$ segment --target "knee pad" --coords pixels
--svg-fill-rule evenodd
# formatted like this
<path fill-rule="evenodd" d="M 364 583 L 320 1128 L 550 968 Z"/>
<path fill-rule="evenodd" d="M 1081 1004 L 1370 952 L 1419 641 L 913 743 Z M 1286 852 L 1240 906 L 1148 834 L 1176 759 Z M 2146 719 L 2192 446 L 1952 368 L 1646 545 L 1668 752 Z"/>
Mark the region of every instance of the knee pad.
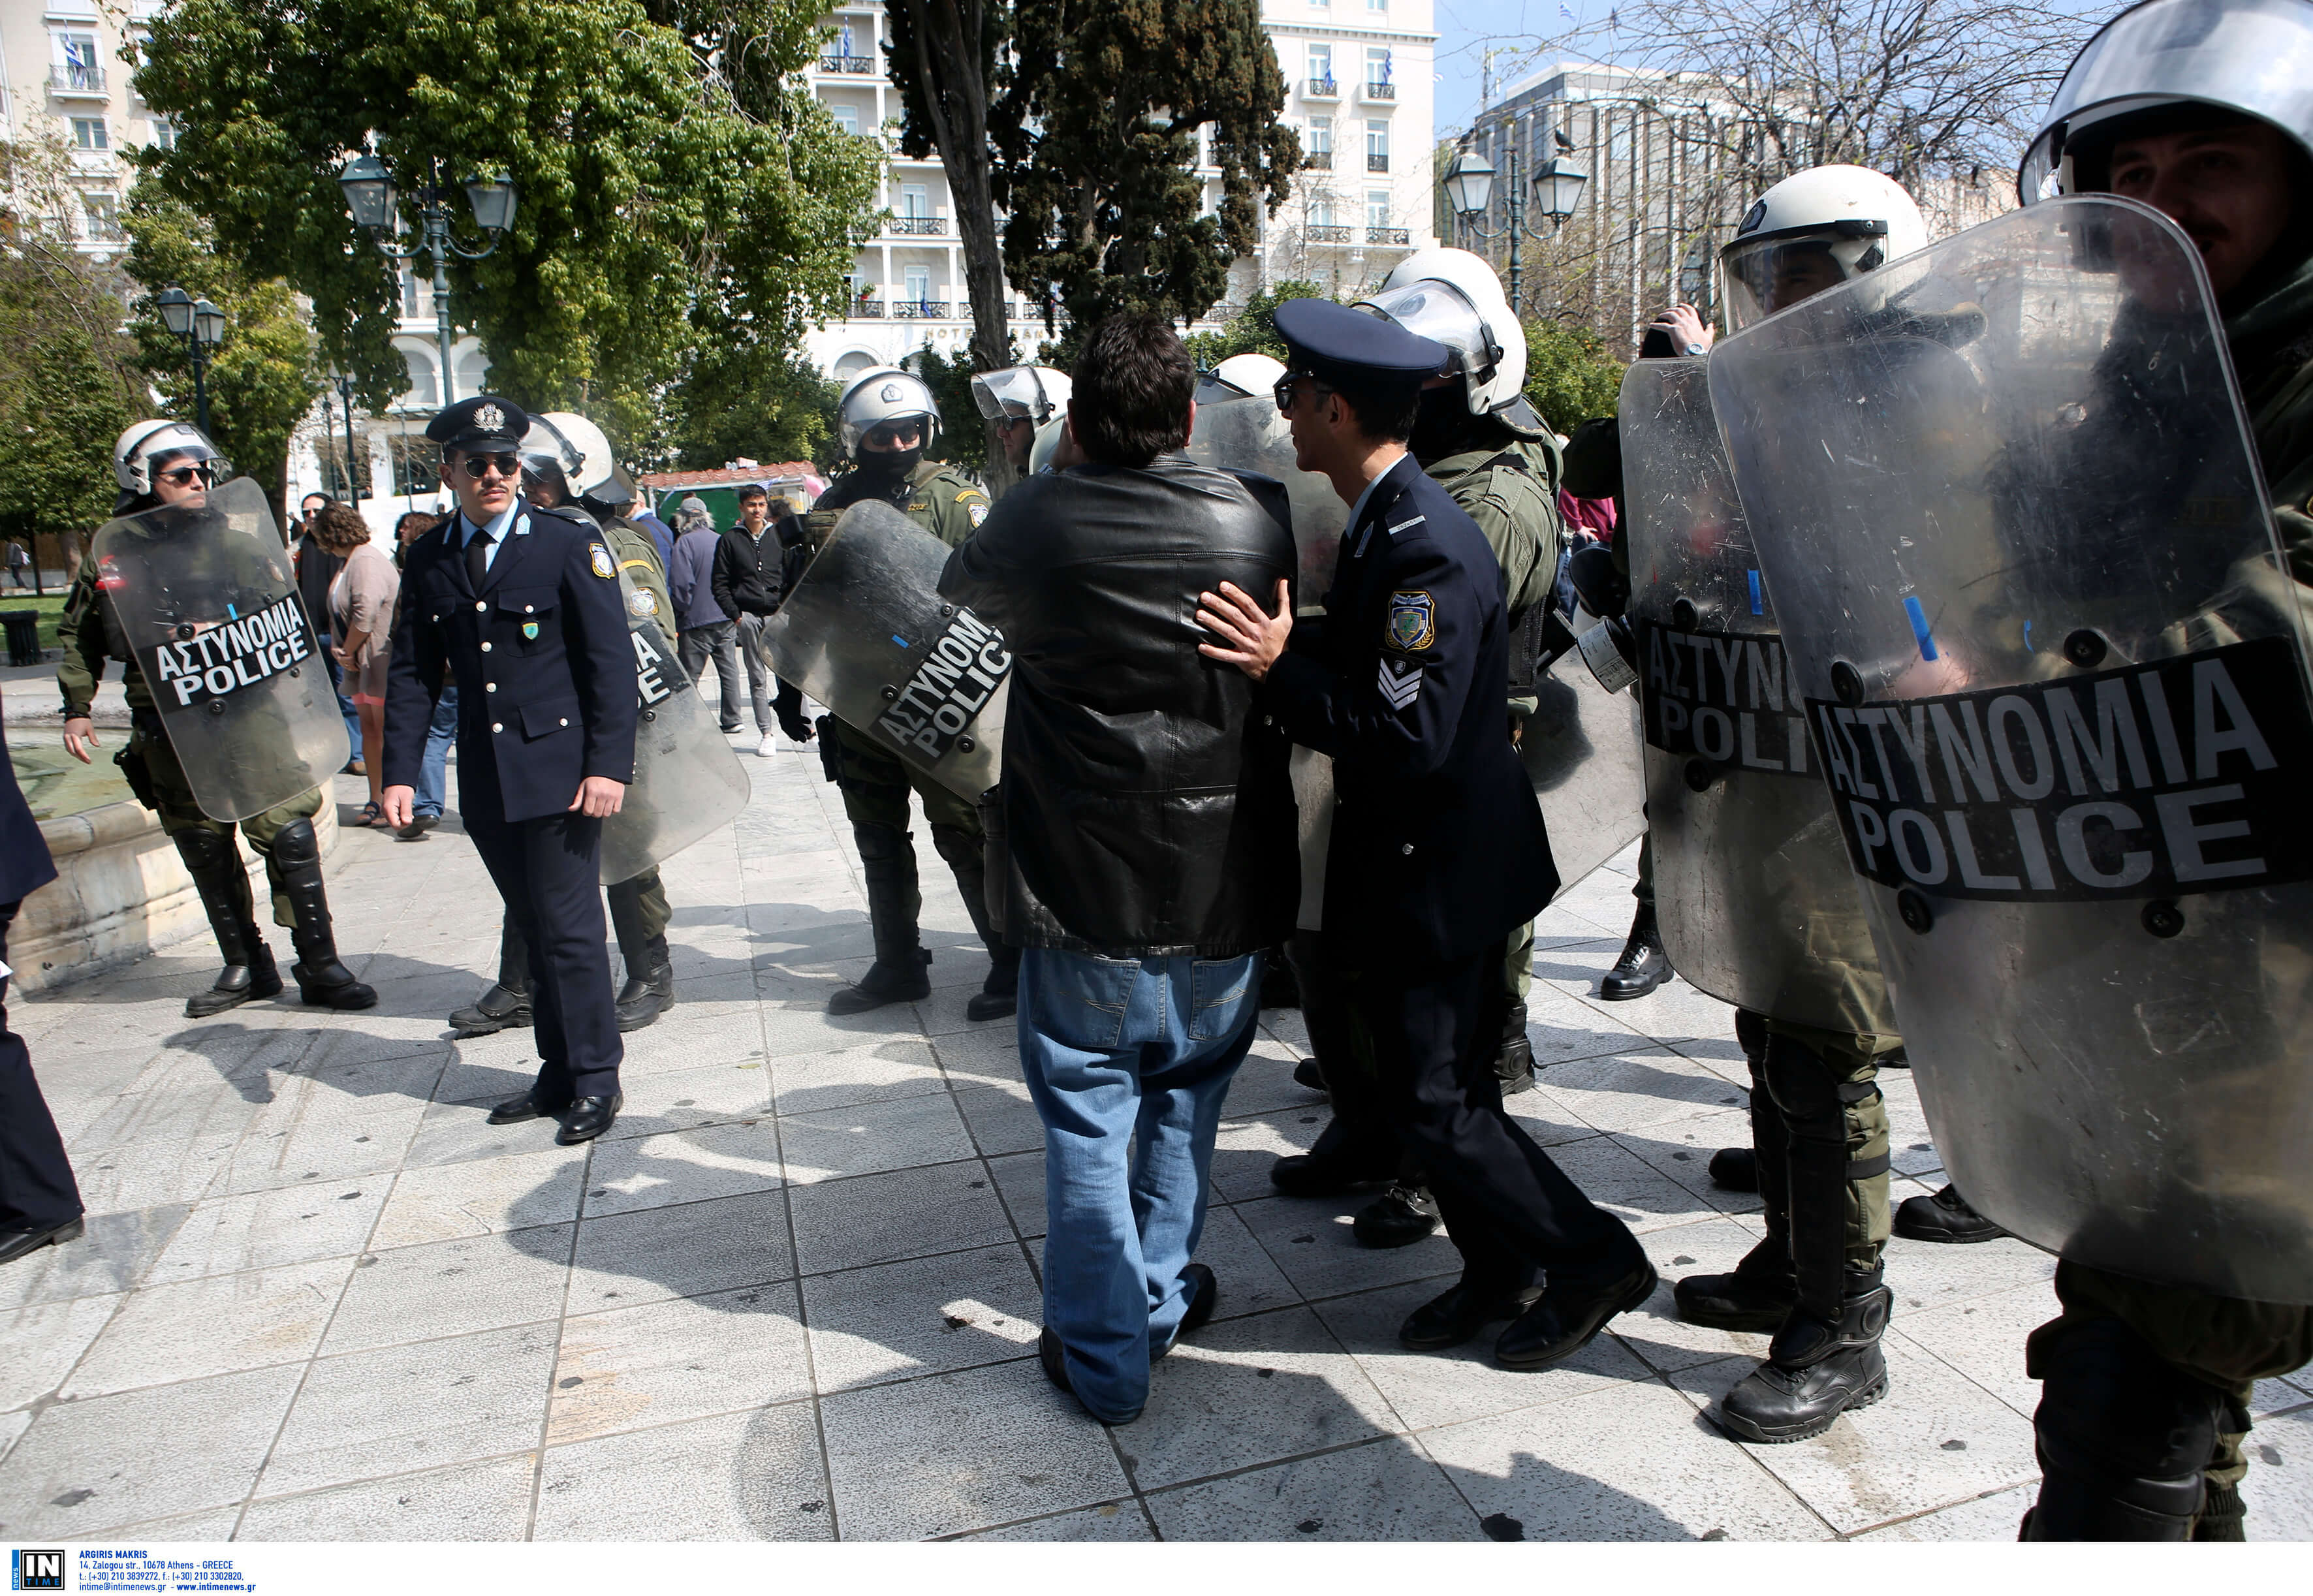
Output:
<path fill-rule="evenodd" d="M 910 855 L 910 833 L 898 828 L 854 822 L 855 841 L 864 864 L 881 864 Z"/>
<path fill-rule="evenodd" d="M 214 874 L 231 866 L 238 866 L 239 860 L 229 834 L 206 826 L 195 826 L 175 832 L 172 839 L 188 870 L 197 877 Z"/>
<path fill-rule="evenodd" d="M 1827 1063 L 1814 1049 L 1787 1036 L 1769 1035 L 1762 1060 L 1761 1074 L 1774 1104 L 1793 1125 L 1829 1126 L 1841 1119 L 1840 1086 Z"/>
<path fill-rule="evenodd" d="M 309 819 L 301 818 L 280 829 L 270 844 L 271 857 L 285 870 L 319 864 L 318 837 Z"/>
<path fill-rule="evenodd" d="M 2041 1506 L 2056 1516 L 2045 1524 L 2036 1510 L 2035 1539 L 2179 1539 L 2203 1503 L 2203 1471 L 2215 1453 L 2227 1404 L 2225 1395 L 2168 1365 L 2137 1332 L 2117 1319 L 2055 1321 L 2032 1337 L 2028 1362 L 2043 1379 L 2043 1396 L 2034 1418 L 2036 1448 L 2045 1478 Z"/>
<path fill-rule="evenodd" d="M 980 837 L 956 828 L 936 825 L 929 828 L 934 846 L 942 858 L 954 870 L 962 870 L 981 865 L 983 862 L 982 842 Z"/>

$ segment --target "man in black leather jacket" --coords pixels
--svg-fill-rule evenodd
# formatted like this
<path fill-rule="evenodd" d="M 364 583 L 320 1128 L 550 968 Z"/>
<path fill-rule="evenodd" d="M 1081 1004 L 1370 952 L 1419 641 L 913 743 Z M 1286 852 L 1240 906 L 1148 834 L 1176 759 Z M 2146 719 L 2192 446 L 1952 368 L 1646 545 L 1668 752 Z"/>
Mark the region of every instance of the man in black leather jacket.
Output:
<path fill-rule="evenodd" d="M 1104 1423 L 1129 1423 L 1147 1401 L 1150 1362 L 1211 1315 L 1218 1287 L 1209 1268 L 1190 1262 L 1205 1216 L 1209 1164 L 1223 1096 L 1250 1046 L 1257 1019 L 1260 952 L 1288 933 L 1299 888 L 1287 742 L 1254 709 L 1252 682 L 1200 654 L 1194 595 L 1226 580 L 1266 594 L 1297 568 L 1288 500 L 1280 483 L 1200 466 L 1180 455 L 1192 424 L 1196 373 L 1184 347 L 1161 319 L 1128 314 L 1095 329 L 1076 373 L 1069 425 L 1089 464 L 1021 482 L 950 559 L 939 590 L 999 628 L 1015 656 L 999 795 L 989 829 L 989 873 L 1006 941 L 1022 948 L 1017 1020 L 1023 1069 L 1045 1124 L 1050 1213 L 1042 1354 L 1046 1373 Z"/>

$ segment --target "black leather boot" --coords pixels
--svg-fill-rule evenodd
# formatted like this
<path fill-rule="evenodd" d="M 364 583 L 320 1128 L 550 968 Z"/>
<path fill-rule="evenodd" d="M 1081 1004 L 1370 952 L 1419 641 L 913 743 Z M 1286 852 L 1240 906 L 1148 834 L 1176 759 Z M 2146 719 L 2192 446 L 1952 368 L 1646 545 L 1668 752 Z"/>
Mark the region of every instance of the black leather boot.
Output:
<path fill-rule="evenodd" d="M 1526 1032 L 1527 1009 L 1524 1001 L 1513 999 L 1507 1007 L 1500 1042 L 1492 1065 L 1502 1094 L 1506 1098 L 1532 1088 L 1535 1083 L 1534 1053 Z"/>
<path fill-rule="evenodd" d="M 1716 1150 L 1708 1162 L 1708 1174 L 1713 1184 L 1724 1189 L 1740 1192 L 1757 1192 L 1760 1188 L 1759 1165 L 1755 1149 L 1750 1147 L 1728 1147 Z"/>
<path fill-rule="evenodd" d="M 2224 1394 L 2182 1373 L 2161 1359 L 2138 1334 L 2117 1319 L 2063 1320 L 2042 1327 L 2027 1340 L 2027 1372 L 2042 1381 L 2042 1398 L 2034 1417 L 2036 1452 L 2044 1473 L 2038 1497 L 2019 1538 L 2033 1540 L 2185 1541 L 2209 1504 L 2204 1472 L 2216 1452 L 2228 1404 Z"/>
<path fill-rule="evenodd" d="M 867 1012 L 894 1002 L 919 1000 L 930 995 L 927 969 L 932 955 L 921 947 L 916 918 L 917 879 L 913 852 L 906 833 L 887 826 L 854 824 L 855 836 L 860 853 L 876 953 L 873 966 L 858 982 L 838 990 L 830 999 L 826 1013 L 839 1016 Z"/>
<path fill-rule="evenodd" d="M 1655 906 L 1643 902 L 1637 910 L 1626 945 L 1616 963 L 1601 982 L 1600 997 L 1610 1002 L 1636 999 L 1655 991 L 1672 973 L 1659 935 Z"/>
<path fill-rule="evenodd" d="M 278 870 L 295 922 L 291 939 L 299 957 L 291 969 L 304 1004 L 345 1011 L 368 1009 L 377 1002 L 375 990 L 356 979 L 339 960 L 321 868 L 317 840 L 310 820 L 300 820 L 283 829 L 272 842 L 272 859 Z"/>
<path fill-rule="evenodd" d="M 1943 1243 L 1969 1243 L 1998 1239 L 2010 1233 L 1994 1222 L 1974 1211 L 1951 1184 L 1932 1194 L 1910 1197 L 1899 1205 L 1893 1222 L 1894 1233 L 1909 1240 Z"/>
<path fill-rule="evenodd" d="M 628 963 L 628 978 L 615 1000 L 614 1010 L 618 1030 L 622 1033 L 647 1027 L 674 1004 L 674 987 L 670 954 L 664 934 L 653 936 Z"/>
<path fill-rule="evenodd" d="M 1357 1241 L 1368 1248 L 1388 1249 L 1410 1245 L 1433 1234 L 1442 1221 L 1435 1197 L 1421 1185 L 1401 1180 L 1356 1215 L 1351 1224 Z"/>
<path fill-rule="evenodd" d="M 1778 1444 L 1807 1438 L 1826 1431 L 1841 1413 L 1874 1404 L 1886 1394 L 1890 1381 L 1880 1343 L 1892 1307 L 1892 1296 L 1878 1269 L 1849 1272 L 1836 1312 L 1824 1317 L 1804 1306 L 1794 1308 L 1771 1345 L 1770 1357 L 1720 1400 L 1719 1424 L 1740 1439 Z"/>
<path fill-rule="evenodd" d="M 981 837 L 952 828 L 933 827 L 932 835 L 936 849 L 949 864 L 975 929 L 990 958 L 990 969 L 981 991 L 966 1002 L 966 1019 L 978 1022 L 1008 1017 L 1016 1013 L 1020 951 L 1007 945 L 995 928 L 988 900 L 984 841 Z"/>
<path fill-rule="evenodd" d="M 446 1021 L 453 1029 L 466 1036 L 486 1036 L 505 1029 L 530 1027 L 533 1022 L 526 944 L 510 913 L 502 919 L 500 966 L 497 979 L 476 1003 L 453 1012 Z"/>
<path fill-rule="evenodd" d="M 232 837 L 203 827 L 179 831 L 172 839 L 193 881 L 218 945 L 224 967 L 212 987 L 188 999 L 184 1013 L 189 1018 L 207 1018 L 256 998 L 276 995 L 284 989 L 270 951 L 254 920 L 246 876 Z"/>
<path fill-rule="evenodd" d="M 1787 1235 L 1772 1231 L 1727 1274 L 1691 1276 L 1676 1282 L 1673 1293 L 1680 1319 L 1687 1323 L 1735 1331 L 1772 1333 L 1780 1329 L 1797 1305 L 1797 1279 L 1790 1261 Z"/>

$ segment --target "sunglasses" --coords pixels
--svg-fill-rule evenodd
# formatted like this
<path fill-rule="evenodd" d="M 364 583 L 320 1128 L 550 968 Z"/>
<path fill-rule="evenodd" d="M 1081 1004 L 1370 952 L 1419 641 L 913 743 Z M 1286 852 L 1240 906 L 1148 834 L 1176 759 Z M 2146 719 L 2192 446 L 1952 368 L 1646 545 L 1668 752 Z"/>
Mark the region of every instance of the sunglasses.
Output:
<path fill-rule="evenodd" d="M 1319 398 L 1329 396 L 1337 391 L 1322 384 L 1305 373 L 1289 373 L 1277 381 L 1273 390 L 1274 401 L 1280 414 L 1288 413 L 1294 403 L 1299 383 L 1307 382 L 1313 394 Z"/>
<path fill-rule="evenodd" d="M 214 485 L 215 476 L 212 468 L 205 465 L 178 467 L 158 474 L 156 479 L 181 488 L 197 481 L 205 486 Z M 308 519 L 315 513 L 308 512 Z"/>
<path fill-rule="evenodd" d="M 996 419 L 992 424 L 996 430 L 1001 433 L 1021 426 L 1033 426 L 1034 423 L 1032 418 L 1026 416 L 1007 414 Z"/>
<path fill-rule="evenodd" d="M 503 478 L 512 479 L 521 476 L 522 463 L 519 455 L 513 453 L 493 453 L 489 454 L 471 454 L 461 457 L 460 467 L 470 478 L 480 480 L 492 471 Z"/>
<path fill-rule="evenodd" d="M 887 449 L 897 447 L 910 447 L 922 437 L 921 424 L 910 423 L 900 425 L 878 426 L 865 435 L 868 443 Z"/>

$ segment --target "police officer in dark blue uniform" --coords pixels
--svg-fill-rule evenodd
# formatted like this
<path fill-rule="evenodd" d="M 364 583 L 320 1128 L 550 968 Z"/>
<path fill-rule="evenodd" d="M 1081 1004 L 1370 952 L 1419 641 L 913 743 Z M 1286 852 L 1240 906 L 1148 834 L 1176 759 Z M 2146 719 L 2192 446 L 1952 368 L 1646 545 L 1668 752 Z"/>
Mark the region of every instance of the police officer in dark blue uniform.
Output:
<path fill-rule="evenodd" d="M 73 1241 L 84 1233 L 83 1205 L 59 1134 L 38 1084 L 25 1040 L 7 1029 L 5 1002 L 8 977 L 0 973 L 0 1265 L 23 1258 L 41 1248 Z M 4 732 L 0 732 L 0 969 L 5 969 L 7 934 L 23 899 L 57 874 L 39 825 L 19 787 L 7 751 Z"/>
<path fill-rule="evenodd" d="M 611 1127 L 622 1103 L 618 1072 L 621 1057 L 597 870 L 602 820 L 618 811 L 633 773 L 637 715 L 633 661 L 613 557 L 594 523 L 573 511 L 532 507 L 522 498 L 520 444 L 530 417 L 509 400 L 483 395 L 444 408 L 426 433 L 443 447 L 443 478 L 458 500 L 460 513 L 409 546 L 388 677 L 384 807 L 391 825 L 408 824 L 429 721 L 445 680 L 458 683 L 461 806 L 466 827 L 528 946 L 541 1070 L 532 1089 L 491 1113 L 492 1125 L 558 1117 L 561 1144 L 588 1141 Z"/>
<path fill-rule="evenodd" d="M 1541 811 L 1501 728 L 1500 683 L 1508 678 L 1509 645 L 1504 575 L 1480 529 L 1407 451 L 1422 381 L 1449 367 L 1445 346 L 1334 302 L 1304 299 L 1280 304 L 1275 317 L 1289 353 L 1277 402 L 1291 425 L 1300 468 L 1325 474 L 1351 510 L 1321 629 L 1298 628 L 1284 583 L 1266 603 L 1229 586 L 1200 595 L 1200 619 L 1221 638 L 1203 650 L 1262 680 L 1264 706 L 1296 741 L 1332 757 L 1336 793 L 1321 935 L 1373 1047 L 1382 1093 L 1410 1150 L 1429 1171 L 1442 1217 L 1465 1266 L 1458 1285 L 1409 1316 L 1399 1334 L 1410 1349 L 1445 1349 L 1509 1319 L 1493 1350 L 1502 1366 L 1535 1370 L 1563 1361 L 1655 1289 L 1656 1273 L 1626 1226 L 1592 1204 L 1505 1111 L 1492 1065 L 1507 1002 L 1500 976 L 1507 938 L 1549 902 L 1557 882 Z"/>

